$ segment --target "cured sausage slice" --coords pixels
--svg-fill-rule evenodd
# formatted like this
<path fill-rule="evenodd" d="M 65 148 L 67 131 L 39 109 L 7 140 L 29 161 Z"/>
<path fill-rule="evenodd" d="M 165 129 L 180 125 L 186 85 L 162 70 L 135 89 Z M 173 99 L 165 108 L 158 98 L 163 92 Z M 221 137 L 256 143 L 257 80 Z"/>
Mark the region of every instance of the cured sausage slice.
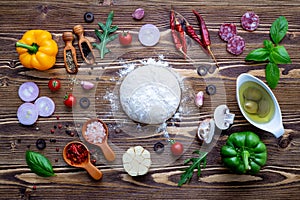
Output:
<path fill-rule="evenodd" d="M 244 29 L 248 31 L 252 31 L 256 30 L 259 25 L 259 16 L 257 15 L 253 12 L 246 12 L 241 18 L 241 25 L 243 28 Z"/>
<path fill-rule="evenodd" d="M 237 29 L 235 25 L 236 24 L 230 23 L 225 23 L 221 25 L 219 31 L 219 35 L 222 40 L 227 41 L 231 38 L 237 34 Z"/>
<path fill-rule="evenodd" d="M 242 53 L 245 47 L 245 41 L 241 36 L 237 36 L 237 35 L 235 36 L 230 39 L 229 40 L 227 44 L 227 51 L 232 54 L 237 55 L 243 54 Z"/>

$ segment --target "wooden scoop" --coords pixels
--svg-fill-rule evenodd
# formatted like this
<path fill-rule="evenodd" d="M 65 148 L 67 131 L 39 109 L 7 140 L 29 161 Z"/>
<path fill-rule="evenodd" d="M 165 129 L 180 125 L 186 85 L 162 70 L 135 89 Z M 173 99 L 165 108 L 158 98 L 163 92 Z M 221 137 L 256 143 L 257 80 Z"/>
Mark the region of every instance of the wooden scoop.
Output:
<path fill-rule="evenodd" d="M 96 180 L 100 180 L 101 179 L 103 175 L 101 171 L 93 165 L 90 161 L 90 153 L 87 147 L 82 143 L 78 141 L 72 141 L 74 142 L 69 142 L 64 148 L 63 153 L 63 157 L 66 163 L 72 166 L 80 168 L 84 168 L 90 175 L 90 176 Z M 86 150 L 88 151 L 88 155 L 87 159 L 83 162 L 79 164 L 75 163 L 74 163 L 69 159 L 67 157 L 67 151 L 70 144 L 79 144 L 83 145 Z"/>
<path fill-rule="evenodd" d="M 106 160 L 110 161 L 114 161 L 115 159 L 115 154 L 114 152 L 107 143 L 108 133 L 108 128 L 106 124 L 99 119 L 91 119 L 89 120 L 83 124 L 82 131 L 82 135 L 86 141 L 92 144 L 96 145 L 100 147 L 103 153 Z M 100 122 L 103 126 L 105 130 L 106 135 L 103 140 L 102 143 L 93 143 L 88 141 L 86 133 L 87 127 L 88 124 L 94 122 L 96 121 Z"/>

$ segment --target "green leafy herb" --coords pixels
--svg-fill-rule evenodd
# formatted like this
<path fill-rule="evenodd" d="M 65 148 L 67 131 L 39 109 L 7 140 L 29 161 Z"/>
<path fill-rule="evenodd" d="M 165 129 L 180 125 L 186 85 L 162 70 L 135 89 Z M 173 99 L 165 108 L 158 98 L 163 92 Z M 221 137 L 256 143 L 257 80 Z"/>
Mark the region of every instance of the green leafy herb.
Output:
<path fill-rule="evenodd" d="M 280 77 L 280 72 L 277 64 L 286 64 L 291 63 L 290 57 L 284 46 L 278 45 L 280 41 L 284 38 L 288 29 L 288 22 L 284 16 L 281 16 L 275 20 L 272 24 L 270 30 L 270 34 L 272 41 L 268 40 L 264 40 L 263 45 L 264 43 L 264 48 L 260 48 L 253 50 L 246 56 L 245 60 L 248 61 L 259 61 L 257 62 L 269 61 L 266 67 L 265 73 L 267 82 L 270 88 L 274 89 L 277 85 Z"/>
<path fill-rule="evenodd" d="M 38 175 L 44 177 L 48 177 L 56 175 L 54 174 L 52 166 L 50 162 L 46 157 L 39 153 L 31 151 L 27 150 L 29 151 L 26 151 L 26 160 L 27 164 L 32 171 Z"/>
<path fill-rule="evenodd" d="M 114 15 L 114 13 L 112 10 L 109 14 L 105 25 L 103 23 L 99 22 L 98 24 L 100 28 L 102 31 L 95 29 L 95 33 L 98 38 L 99 38 L 100 42 L 99 44 L 95 43 L 93 43 L 93 47 L 97 48 L 99 50 L 101 59 L 103 59 L 105 54 L 109 53 L 110 51 L 106 46 L 108 42 L 112 41 L 118 37 L 118 34 L 111 34 L 114 33 L 118 28 L 118 26 L 112 26 L 113 19 Z"/>
<path fill-rule="evenodd" d="M 283 16 L 281 16 L 275 20 L 272 25 L 270 30 L 270 34 L 273 41 L 277 46 L 279 43 L 284 37 L 285 36 L 288 29 L 288 23 L 285 17 Z"/>
<path fill-rule="evenodd" d="M 246 60 L 261 61 L 265 61 L 269 59 L 269 55 L 270 53 L 268 49 L 264 48 L 260 48 L 253 50 L 251 53 L 246 56 Z"/>
<path fill-rule="evenodd" d="M 197 158 L 190 158 L 185 160 L 184 163 L 184 164 L 188 164 L 188 163 L 192 162 L 192 163 L 189 167 L 185 169 L 185 171 L 181 176 L 181 178 L 178 183 L 178 186 L 182 186 L 183 184 L 187 182 L 192 178 L 194 170 L 196 169 L 198 170 L 197 174 L 198 178 L 201 174 L 201 169 L 206 167 L 206 158 L 207 152 L 201 152 L 198 150 L 197 150 L 192 153 L 198 154 L 200 156 Z"/>
<path fill-rule="evenodd" d="M 273 49 L 270 53 L 270 62 L 278 64 L 286 64 L 291 62 L 290 58 L 284 46 L 279 46 L 279 45 L 274 48 Z"/>
<path fill-rule="evenodd" d="M 280 74 L 279 68 L 278 68 L 277 64 L 272 63 L 268 63 L 266 67 L 266 80 L 268 84 L 270 87 L 271 88 L 275 88 L 277 85 L 279 80 Z"/>

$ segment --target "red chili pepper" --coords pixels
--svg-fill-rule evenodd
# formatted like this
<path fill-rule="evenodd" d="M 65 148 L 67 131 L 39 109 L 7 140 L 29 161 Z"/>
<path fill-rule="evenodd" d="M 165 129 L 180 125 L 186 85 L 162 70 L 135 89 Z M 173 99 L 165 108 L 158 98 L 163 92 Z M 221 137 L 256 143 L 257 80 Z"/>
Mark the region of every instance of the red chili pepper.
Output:
<path fill-rule="evenodd" d="M 171 10 L 170 17 L 170 27 L 172 35 L 173 40 L 177 50 L 182 51 L 182 45 L 179 37 L 178 36 L 176 31 L 175 30 L 175 14 L 173 10 Z"/>
<path fill-rule="evenodd" d="M 192 26 L 186 21 L 185 20 L 186 25 L 186 29 L 185 30 L 187 34 L 188 35 L 193 39 L 201 46 L 204 48 L 206 48 L 199 37 L 196 33 L 196 32 L 193 27 L 194 26 Z"/>
<path fill-rule="evenodd" d="M 178 20 L 179 19 L 175 19 L 175 30 L 178 31 L 179 34 L 182 47 L 182 50 L 185 58 L 186 58 L 187 50 L 187 46 L 185 38 L 185 34 L 182 26 Z"/>
<path fill-rule="evenodd" d="M 203 44 L 207 47 L 211 45 L 210 36 L 204 20 L 200 14 L 194 10 L 193 11 L 193 12 L 196 17 L 200 27 L 200 31 Z"/>
<path fill-rule="evenodd" d="M 193 11 L 193 12 L 196 17 L 200 27 L 200 30 L 202 41 L 204 45 L 207 49 L 208 51 L 211 55 L 217 66 L 218 67 L 219 67 L 217 62 L 210 48 L 211 42 L 209 33 L 206 25 L 204 20 L 200 14 L 194 10 Z"/>

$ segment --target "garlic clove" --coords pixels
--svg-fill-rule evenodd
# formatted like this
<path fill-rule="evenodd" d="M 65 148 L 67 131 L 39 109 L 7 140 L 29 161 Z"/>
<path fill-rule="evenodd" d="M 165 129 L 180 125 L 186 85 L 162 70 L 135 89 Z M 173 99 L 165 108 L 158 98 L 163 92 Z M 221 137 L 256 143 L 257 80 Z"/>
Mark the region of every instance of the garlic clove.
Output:
<path fill-rule="evenodd" d="M 92 82 L 86 81 L 81 81 L 81 87 L 86 90 L 90 90 L 94 88 L 94 84 Z"/>
<path fill-rule="evenodd" d="M 196 106 L 201 107 L 203 105 L 204 93 L 201 91 L 197 93 L 195 97 L 195 102 Z"/>

